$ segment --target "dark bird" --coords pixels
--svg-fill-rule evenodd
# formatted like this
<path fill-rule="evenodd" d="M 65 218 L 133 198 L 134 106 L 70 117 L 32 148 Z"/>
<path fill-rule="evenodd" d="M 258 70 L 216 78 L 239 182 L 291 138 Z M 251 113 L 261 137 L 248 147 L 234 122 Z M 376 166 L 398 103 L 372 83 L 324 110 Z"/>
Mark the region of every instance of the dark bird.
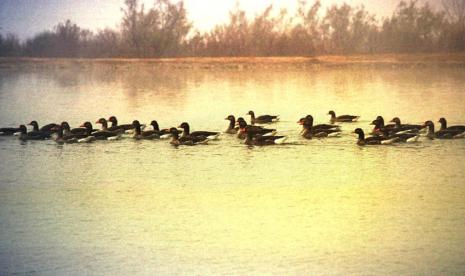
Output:
<path fill-rule="evenodd" d="M 328 112 L 328 115 L 331 115 L 330 123 L 341 122 L 353 122 L 357 121 L 360 117 L 361 116 L 350 115 L 346 115 L 336 116 L 335 112 L 331 110 L 331 111 Z"/>
<path fill-rule="evenodd" d="M 110 128 L 117 129 L 121 129 L 125 131 L 129 130 L 133 130 L 134 129 L 134 125 L 132 124 L 124 124 L 118 125 L 118 121 L 116 117 L 114 116 L 110 116 L 112 117 L 109 117 L 108 121 L 112 123 L 110 127 Z M 146 125 L 141 125 L 141 129 L 143 129 L 145 126 Z"/>
<path fill-rule="evenodd" d="M 360 128 L 356 128 L 358 129 L 355 129 L 354 133 L 359 135 L 358 136 L 357 145 L 363 146 L 366 145 L 384 145 L 391 144 L 396 142 L 400 139 L 398 138 L 392 138 L 392 139 L 385 137 L 381 136 L 377 136 L 365 137 L 364 131 Z"/>
<path fill-rule="evenodd" d="M 52 129 L 53 128 L 58 125 L 54 123 L 52 123 L 48 124 L 40 128 L 37 122 L 38 121 L 32 121 L 28 124 L 31 126 L 33 126 L 33 131 L 38 131 L 47 133 L 51 133 L 53 132 Z"/>
<path fill-rule="evenodd" d="M 138 120 L 134 120 L 133 123 L 134 131 L 133 138 L 136 139 L 160 139 L 160 131 L 154 130 L 142 131 L 140 122 Z"/>
<path fill-rule="evenodd" d="M 262 146 L 269 145 L 282 144 L 287 140 L 287 136 L 264 136 L 259 134 L 253 130 L 245 128 L 241 128 L 240 130 L 241 132 L 245 132 L 246 136 L 245 141 L 244 143 L 251 146 L 253 145 L 256 146 Z"/>
<path fill-rule="evenodd" d="M 422 125 L 410 124 L 402 124 L 400 118 L 396 117 L 389 121 L 395 123 L 394 129 L 402 131 L 409 130 L 415 130 L 419 131 L 419 130 L 423 129 L 423 127 Z"/>
<path fill-rule="evenodd" d="M 383 134 L 387 129 L 391 134 L 391 132 L 394 133 L 395 125 L 396 124 L 391 124 L 385 125 L 385 122 L 383 117 L 381 116 L 377 116 L 377 118 L 373 121 L 372 121 L 370 125 L 374 125 L 374 127 L 372 133 L 374 135 L 383 135 Z"/>
<path fill-rule="evenodd" d="M 204 144 L 208 143 L 209 139 L 205 136 L 191 136 L 179 137 L 179 134 L 182 132 L 175 128 L 170 128 L 170 131 L 172 139 L 171 138 L 170 144 L 174 146 L 185 145 L 194 146 L 192 145 Z"/>
<path fill-rule="evenodd" d="M 171 136 L 170 129 L 164 129 L 160 130 L 158 122 L 156 120 L 152 120 L 150 124 L 152 127 L 154 131 L 158 131 L 159 132 L 160 138 L 167 138 Z"/>
<path fill-rule="evenodd" d="M 447 122 L 445 118 L 440 118 L 438 122 L 441 124 L 440 130 L 460 131 L 465 132 L 465 126 L 463 125 L 457 125 L 448 127 L 447 124 Z"/>
<path fill-rule="evenodd" d="M 330 136 L 337 136 L 339 135 L 341 131 L 339 127 L 332 125 L 334 126 L 333 128 L 329 128 L 325 126 L 324 125 L 319 127 L 315 126 L 313 126 L 313 117 L 309 115 L 305 118 L 303 122 L 299 121 L 298 123 L 303 125 L 302 136 L 303 137 L 307 139 L 311 139 L 314 137 L 318 138 L 322 138 Z"/>
<path fill-rule="evenodd" d="M 0 128 L 0 136 L 10 136 L 16 134 L 14 133 L 19 133 L 21 131 L 19 127 L 17 128 L 5 127 L 7 128 Z"/>
<path fill-rule="evenodd" d="M 248 130 L 249 130 L 249 133 L 253 133 L 257 135 L 268 136 L 273 135 L 276 133 L 276 129 L 270 129 L 264 128 L 260 126 L 256 126 L 248 125 L 244 118 L 240 117 L 237 120 L 238 126 L 239 124 L 239 129 L 237 137 L 240 139 L 245 139 L 246 137 L 246 131 L 240 131 L 241 129 Z"/>
<path fill-rule="evenodd" d="M 179 126 L 178 127 L 183 129 L 182 137 L 205 137 L 211 140 L 217 139 L 220 134 L 219 132 L 203 131 L 198 131 L 190 132 L 190 127 L 188 123 L 186 122 L 184 122 Z"/>
<path fill-rule="evenodd" d="M 313 125 L 314 119 L 312 115 L 308 115 L 304 118 L 302 118 L 297 122 L 301 125 L 307 124 L 312 126 L 312 128 L 314 131 L 325 130 L 340 130 L 340 126 L 339 125 L 331 124 L 323 124 Z"/>
<path fill-rule="evenodd" d="M 56 132 L 56 137 L 54 137 L 54 139 L 56 143 L 61 145 L 67 143 L 74 143 L 78 142 L 79 133 L 78 135 L 70 134 L 72 133 L 66 134 L 64 134 L 64 130 L 62 126 L 63 125 L 58 125 L 51 129 Z"/>
<path fill-rule="evenodd" d="M 405 142 L 409 143 L 413 142 L 417 142 L 420 136 L 418 130 L 414 129 L 409 129 L 404 131 L 394 132 L 388 129 L 389 128 L 385 128 L 379 133 L 377 133 L 377 137 L 381 134 L 381 136 L 388 139 L 392 139 L 397 138 L 396 142 Z"/>
<path fill-rule="evenodd" d="M 107 130 L 101 130 L 94 132 L 93 131 L 93 127 L 91 123 L 90 122 L 86 122 L 80 127 L 83 127 L 87 129 L 87 137 L 80 140 L 78 141 L 81 142 L 88 142 L 94 140 L 115 140 L 119 138 L 121 134 L 121 133 L 109 131 Z"/>
<path fill-rule="evenodd" d="M 32 140 L 44 140 L 50 138 L 50 134 L 45 132 L 38 131 L 34 131 L 28 132 L 26 126 L 24 125 L 20 125 L 19 128 L 20 130 L 20 134 L 18 138 L 23 141 Z"/>
<path fill-rule="evenodd" d="M 65 136 L 70 135 L 87 135 L 87 129 L 82 127 L 76 128 L 71 128 L 68 122 L 65 121 L 61 123 L 61 128 L 63 129 L 63 133 Z M 94 132 L 98 131 L 98 129 L 93 129 L 92 132 Z"/>
<path fill-rule="evenodd" d="M 256 117 L 254 112 L 253 111 L 249 111 L 246 115 L 250 115 L 251 117 L 251 125 L 258 124 L 263 124 L 270 123 L 274 122 L 279 121 L 279 115 L 261 115 Z"/>
<path fill-rule="evenodd" d="M 106 119 L 105 118 L 101 118 L 94 123 L 99 124 L 101 124 L 102 127 L 100 131 L 114 132 L 117 133 L 124 133 L 125 131 L 125 130 L 118 126 L 112 126 L 108 127 L 108 123 Z"/>
<path fill-rule="evenodd" d="M 236 120 L 234 116 L 233 115 L 230 115 L 224 119 L 229 121 L 229 123 L 228 127 L 225 131 L 225 133 L 230 134 L 237 134 L 239 129 L 239 127 L 236 127 Z"/>
<path fill-rule="evenodd" d="M 426 136 L 431 139 L 437 138 L 438 139 L 445 139 L 464 138 L 465 136 L 465 132 L 460 130 L 446 130 L 448 129 L 443 130 L 435 131 L 435 127 L 433 122 L 431 121 L 426 121 L 423 126 L 427 128 L 427 134 Z"/>

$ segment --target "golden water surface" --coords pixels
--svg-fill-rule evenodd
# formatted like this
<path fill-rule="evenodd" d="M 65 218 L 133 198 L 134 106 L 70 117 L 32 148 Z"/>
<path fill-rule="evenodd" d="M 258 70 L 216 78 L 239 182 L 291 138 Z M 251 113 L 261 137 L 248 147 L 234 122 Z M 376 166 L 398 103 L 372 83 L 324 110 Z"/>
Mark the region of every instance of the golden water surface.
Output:
<path fill-rule="evenodd" d="M 193 130 L 224 130 L 228 124 L 223 119 L 228 115 L 244 116 L 247 111 L 281 115 L 281 122 L 271 126 L 290 138 L 287 145 L 249 148 L 232 136 L 222 135 L 220 140 L 204 146 L 172 148 L 167 141 L 136 141 L 125 139 L 118 141 L 58 146 L 52 141 L 21 143 L 13 137 L 0 137 L 0 275 L 33 274 L 45 275 L 220 274 L 336 275 L 354 274 L 425 275 L 464 275 L 465 269 L 465 140 L 442 141 L 421 139 L 417 144 L 379 147 L 358 147 L 351 132 L 358 126 L 370 131 L 369 123 L 378 115 L 383 115 L 387 121 L 396 116 L 409 123 L 421 123 L 446 117 L 451 124 L 465 124 L 465 70 L 458 68 L 386 68 L 242 69 L 164 69 L 133 64 L 125 66 L 96 66 L 88 68 L 24 69 L 0 69 L 0 126 L 14 126 L 35 119 L 41 124 L 66 120 L 73 126 L 115 114 L 122 124 L 137 119 L 147 124 L 156 118 L 162 127 L 178 126 L 183 121 L 189 122 Z M 317 123 L 327 123 L 329 109 L 362 116 L 358 123 L 342 125 L 343 135 L 339 138 L 306 140 L 299 137 L 300 128 L 295 121 L 307 114 L 313 114 Z"/>

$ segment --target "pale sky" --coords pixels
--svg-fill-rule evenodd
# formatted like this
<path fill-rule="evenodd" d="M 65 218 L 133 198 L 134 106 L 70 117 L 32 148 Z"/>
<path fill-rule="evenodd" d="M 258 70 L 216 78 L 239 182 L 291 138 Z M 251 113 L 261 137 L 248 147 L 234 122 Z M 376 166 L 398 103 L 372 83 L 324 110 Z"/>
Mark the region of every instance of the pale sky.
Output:
<path fill-rule="evenodd" d="M 18 34 L 20 38 L 24 39 L 44 30 L 50 29 L 58 23 L 70 19 L 81 27 L 93 30 L 102 29 L 106 27 L 116 28 L 122 15 L 121 8 L 125 0 L 0 0 L 0 32 L 4 34 L 10 32 Z M 228 11 L 235 7 L 236 2 L 252 16 L 264 10 L 268 5 L 273 4 L 276 10 L 285 7 L 291 12 L 295 11 L 297 0 L 184 0 L 189 18 L 193 23 L 195 28 L 203 31 L 211 29 L 214 25 L 226 22 L 228 18 Z M 380 18 L 390 15 L 401 0 L 321 0 L 324 8 L 334 4 L 341 4 L 345 2 L 353 6 L 363 5 L 371 12 L 376 14 Z M 153 5 L 154 0 L 144 0 L 144 4 L 148 7 Z M 312 4 L 313 0 L 308 0 L 308 4 Z M 431 3 L 438 2 L 430 0 Z"/>

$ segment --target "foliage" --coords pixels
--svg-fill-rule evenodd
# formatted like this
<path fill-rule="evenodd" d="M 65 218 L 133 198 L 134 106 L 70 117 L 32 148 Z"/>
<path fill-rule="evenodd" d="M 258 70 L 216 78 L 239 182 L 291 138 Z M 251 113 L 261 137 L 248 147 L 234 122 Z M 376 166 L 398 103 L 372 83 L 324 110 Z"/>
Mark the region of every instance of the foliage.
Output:
<path fill-rule="evenodd" d="M 271 5 L 251 19 L 238 4 L 229 14 L 229 22 L 214 27 L 210 32 L 200 32 L 194 29 L 189 21 L 183 1 L 155 0 L 153 6 L 148 9 L 137 0 L 124 0 L 123 16 L 118 30 L 108 29 L 100 30 L 94 33 L 68 21 L 58 24 L 53 30 L 40 33 L 22 43 L 14 34 L 0 35 L 0 56 L 67 57 L 165 57 L 192 56 L 307 56 L 323 54 L 407 53 L 412 52 L 465 51 L 465 0 L 442 0 L 443 9 L 437 12 L 427 4 L 421 6 L 415 1 L 401 1 L 391 16 L 379 21 L 362 6 L 352 7 L 346 4 L 332 6 L 322 11 L 320 1 L 309 3 L 305 0 L 298 0 L 298 7 L 294 15 L 285 10 L 276 11 Z"/>

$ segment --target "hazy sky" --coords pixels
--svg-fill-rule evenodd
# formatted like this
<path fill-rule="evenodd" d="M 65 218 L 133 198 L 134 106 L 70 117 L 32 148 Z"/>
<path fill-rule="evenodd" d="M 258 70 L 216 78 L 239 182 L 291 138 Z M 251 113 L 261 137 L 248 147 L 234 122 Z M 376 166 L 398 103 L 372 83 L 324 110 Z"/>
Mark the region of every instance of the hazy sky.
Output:
<path fill-rule="evenodd" d="M 93 30 L 102 29 L 106 27 L 116 28 L 122 15 L 121 8 L 125 0 L 0 0 L 0 33 L 6 33 L 11 32 L 19 35 L 22 40 L 46 29 L 50 29 L 59 22 L 70 19 L 82 27 Z M 285 7 L 291 11 L 295 10 L 298 0 L 184 0 L 189 18 L 194 23 L 194 27 L 201 30 L 207 30 L 216 24 L 225 22 L 228 18 L 228 13 L 238 1 L 241 7 L 247 10 L 250 15 L 258 13 L 271 4 L 278 8 Z M 391 14 L 400 0 L 321 0 L 324 7 L 334 4 L 341 4 L 345 2 L 354 6 L 362 4 L 370 11 L 377 14 L 379 18 Z M 153 0 L 144 0 L 145 6 L 153 6 Z M 309 0 L 308 4 L 314 1 Z"/>

